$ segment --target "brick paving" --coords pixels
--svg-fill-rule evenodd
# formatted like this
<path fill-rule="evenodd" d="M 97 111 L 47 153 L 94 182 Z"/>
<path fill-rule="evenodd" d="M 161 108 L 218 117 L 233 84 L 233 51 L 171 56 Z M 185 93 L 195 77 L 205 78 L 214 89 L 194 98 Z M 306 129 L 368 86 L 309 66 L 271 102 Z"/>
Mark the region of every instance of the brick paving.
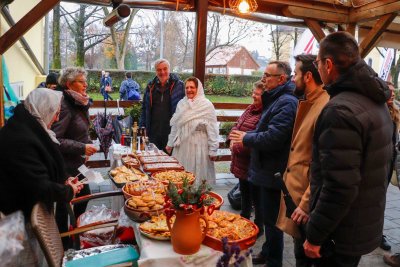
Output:
<path fill-rule="evenodd" d="M 399 189 L 391 185 L 388 187 L 385 217 L 384 234 L 386 235 L 392 247 L 390 253 L 395 253 L 400 252 L 400 193 Z M 237 183 L 237 179 L 230 174 L 217 174 L 217 182 L 212 190 L 223 196 L 225 201 L 221 209 L 237 213 L 240 212 L 234 210 L 231 208 L 227 199 L 227 195 L 230 189 Z M 376 250 L 362 257 L 359 266 L 362 267 L 381 267 L 389 266 L 384 263 L 382 258 L 385 252 L 382 249 L 378 248 Z M 285 234 L 284 241 L 284 256 L 283 267 L 290 267 L 295 266 L 295 261 L 293 251 L 293 245 L 292 238 Z M 105 182 L 99 185 L 91 185 L 92 193 L 112 190 L 111 181 L 106 179 Z M 111 206 L 111 200 L 109 199 L 96 201 L 91 201 L 88 206 L 104 204 L 109 207 Z M 260 237 L 253 248 L 253 252 L 257 253 L 261 250 L 261 246 L 264 241 L 264 237 Z"/>

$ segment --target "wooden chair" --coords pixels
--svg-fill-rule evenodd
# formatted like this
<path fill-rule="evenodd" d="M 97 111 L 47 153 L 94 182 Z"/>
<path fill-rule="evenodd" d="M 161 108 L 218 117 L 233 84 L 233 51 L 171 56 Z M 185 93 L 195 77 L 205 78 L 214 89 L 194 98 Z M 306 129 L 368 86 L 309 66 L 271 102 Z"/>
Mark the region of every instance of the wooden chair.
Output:
<path fill-rule="evenodd" d="M 33 208 L 31 216 L 31 222 L 33 230 L 38 240 L 42 250 L 46 258 L 47 262 L 50 267 L 57 267 L 61 266 L 63 261 L 64 253 L 61 237 L 64 236 L 77 235 L 80 233 L 92 230 L 111 226 L 116 227 L 118 222 L 111 222 L 99 224 L 77 228 L 69 232 L 64 233 L 60 235 L 53 213 L 48 211 L 47 207 L 42 203 L 37 203 Z M 132 263 L 129 263 L 129 266 L 132 266 Z"/>

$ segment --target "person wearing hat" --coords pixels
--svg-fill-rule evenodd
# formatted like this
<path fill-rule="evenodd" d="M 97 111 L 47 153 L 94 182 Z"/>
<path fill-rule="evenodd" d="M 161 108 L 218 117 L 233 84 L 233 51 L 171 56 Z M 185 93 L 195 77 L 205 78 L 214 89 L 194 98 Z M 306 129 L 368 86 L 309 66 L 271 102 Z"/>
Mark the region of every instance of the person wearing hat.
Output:
<path fill-rule="evenodd" d="M 47 76 L 45 82 L 41 82 L 37 87 L 38 88 L 46 88 L 54 90 L 58 85 L 58 74 L 54 72 L 50 72 Z"/>

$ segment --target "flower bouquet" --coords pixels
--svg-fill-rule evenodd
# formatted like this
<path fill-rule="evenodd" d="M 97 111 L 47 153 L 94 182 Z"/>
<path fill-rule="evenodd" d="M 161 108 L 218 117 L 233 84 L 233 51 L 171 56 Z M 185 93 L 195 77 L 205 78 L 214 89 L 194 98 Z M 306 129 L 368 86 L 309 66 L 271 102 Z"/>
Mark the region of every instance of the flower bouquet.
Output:
<path fill-rule="evenodd" d="M 182 188 L 178 189 L 174 183 L 169 182 L 167 189 L 165 202 L 166 204 L 164 205 L 166 212 L 183 211 L 187 213 L 199 210 L 201 214 L 204 214 L 205 206 L 208 206 L 207 212 L 211 215 L 216 206 L 213 205 L 214 199 L 207 197 L 211 190 L 211 186 L 207 184 L 206 180 L 204 180 L 197 186 L 190 184 L 188 179 L 184 177 Z"/>

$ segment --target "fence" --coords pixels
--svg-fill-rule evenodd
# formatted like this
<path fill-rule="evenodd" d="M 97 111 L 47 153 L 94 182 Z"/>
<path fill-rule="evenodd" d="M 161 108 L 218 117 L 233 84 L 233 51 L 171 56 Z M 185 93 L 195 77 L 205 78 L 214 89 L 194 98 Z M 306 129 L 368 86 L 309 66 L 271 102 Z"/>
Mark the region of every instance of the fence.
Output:
<path fill-rule="evenodd" d="M 232 103 L 213 103 L 216 110 L 236 110 L 243 111 L 247 108 L 248 104 Z M 110 165 L 110 160 L 91 160 L 87 162 L 87 166 L 92 168 L 96 168 L 109 167 Z M 112 108 L 117 108 L 117 101 L 95 101 L 91 107 L 92 108 L 105 108 L 103 107 Z M 217 122 L 236 122 L 239 116 L 220 115 L 222 116 L 217 116 Z M 135 104 L 142 104 L 138 101 L 119 101 L 119 108 L 126 108 L 130 107 Z M 219 154 L 216 161 L 231 161 L 231 154 Z M 219 145 L 219 149 L 227 149 L 225 142 L 221 141 Z M 220 135 L 226 134 L 221 128 L 220 130 Z M 95 116 L 91 116 L 92 120 Z"/>

